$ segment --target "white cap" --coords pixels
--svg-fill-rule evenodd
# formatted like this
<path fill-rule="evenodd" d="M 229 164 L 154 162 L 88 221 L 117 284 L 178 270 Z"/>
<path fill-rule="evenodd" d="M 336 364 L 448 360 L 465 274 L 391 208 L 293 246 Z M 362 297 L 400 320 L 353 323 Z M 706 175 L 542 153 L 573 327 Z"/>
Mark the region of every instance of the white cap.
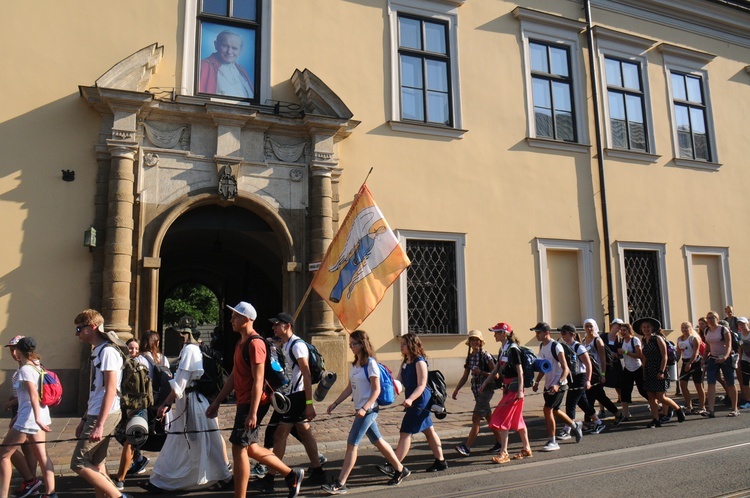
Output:
<path fill-rule="evenodd" d="M 737 318 L 737 321 L 740 322 L 747 324 L 750 324 L 750 321 L 747 319 L 749 318 L 743 317 L 742 316 Z"/>
<path fill-rule="evenodd" d="M 612 323 L 610 324 L 616 324 L 621 325 L 625 323 L 622 319 L 616 318 L 610 322 Z"/>
<path fill-rule="evenodd" d="M 246 317 L 251 320 L 255 320 L 257 317 L 257 313 L 254 307 L 249 303 L 242 301 L 233 307 L 226 305 L 227 308 L 237 313 Z"/>

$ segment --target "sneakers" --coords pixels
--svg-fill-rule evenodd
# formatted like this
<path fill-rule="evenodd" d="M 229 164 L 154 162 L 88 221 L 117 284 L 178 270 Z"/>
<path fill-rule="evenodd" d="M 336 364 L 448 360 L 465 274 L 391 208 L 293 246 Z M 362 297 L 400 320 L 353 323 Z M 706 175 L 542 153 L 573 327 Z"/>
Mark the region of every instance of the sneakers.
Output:
<path fill-rule="evenodd" d="M 550 441 L 540 450 L 543 452 L 548 452 L 555 451 L 560 449 L 559 445 L 554 441 Z"/>
<path fill-rule="evenodd" d="M 434 463 L 429 467 L 426 470 L 426 472 L 432 472 L 443 471 L 447 469 L 448 467 L 446 460 L 445 459 L 441 460 L 443 461 L 435 459 Z"/>
<path fill-rule="evenodd" d="M 260 478 L 264 477 L 267 474 L 268 470 L 267 466 L 264 465 L 259 462 L 252 467 L 252 468 L 250 472 L 252 477 L 253 476 Z"/>
<path fill-rule="evenodd" d="M 699 415 L 709 418 L 715 418 L 715 412 L 709 411 L 705 411 Z"/>
<path fill-rule="evenodd" d="M 675 413 L 673 409 L 669 408 L 668 413 L 660 418 L 660 421 L 662 424 L 670 422 Z"/>
<path fill-rule="evenodd" d="M 599 423 L 601 424 L 597 424 L 590 433 L 591 434 L 599 434 L 605 430 L 606 429 L 606 425 L 603 423 Z"/>
<path fill-rule="evenodd" d="M 455 447 L 455 450 L 461 455 L 465 457 L 466 457 L 470 456 L 471 452 L 469 447 L 468 447 L 464 444 L 460 444 Z"/>
<path fill-rule="evenodd" d="M 327 457 L 321 453 L 318 453 L 318 455 L 320 467 L 324 466 L 327 462 Z M 313 468 L 311 467 L 309 467 L 306 472 L 310 474 L 313 470 Z"/>
<path fill-rule="evenodd" d="M 615 417 L 615 421 L 613 425 L 618 427 L 623 420 L 624 422 L 625 416 L 621 410 Z"/>
<path fill-rule="evenodd" d="M 647 424 L 646 428 L 658 428 L 662 427 L 662 423 L 659 421 L 661 420 L 653 419 L 652 420 L 649 424 Z"/>
<path fill-rule="evenodd" d="M 490 450 L 490 452 L 496 453 L 500 451 L 501 451 L 502 447 L 501 443 L 498 442 L 493 445 L 493 446 Z"/>
<path fill-rule="evenodd" d="M 412 473 L 408 468 L 404 466 L 401 472 L 395 472 L 393 476 L 387 483 L 389 485 L 395 486 L 399 484 L 404 479 L 408 477 Z"/>
<path fill-rule="evenodd" d="M 266 476 L 253 482 L 248 485 L 248 490 L 256 491 L 262 493 L 275 493 L 275 475 L 267 474 Z"/>
<path fill-rule="evenodd" d="M 320 467 L 313 470 L 308 477 L 303 480 L 303 485 L 308 486 L 312 485 L 315 486 L 319 486 L 327 483 L 327 476 L 325 471 Z"/>
<path fill-rule="evenodd" d="M 685 411 L 682 409 L 679 410 L 675 412 L 677 417 L 678 423 L 681 423 L 685 421 Z"/>
<path fill-rule="evenodd" d="M 301 468 L 296 468 L 291 470 L 291 471 L 285 478 L 286 483 L 289 489 L 288 498 L 296 498 L 299 494 L 303 478 L 304 478 L 304 470 Z"/>
<path fill-rule="evenodd" d="M 386 461 L 383 465 L 376 465 L 376 469 L 383 474 L 389 477 L 393 477 L 395 473 L 395 469 Z"/>
<path fill-rule="evenodd" d="M 115 483 L 115 487 L 119 490 L 121 491 L 124 490 L 124 481 L 116 481 Z"/>
<path fill-rule="evenodd" d="M 562 431 L 557 437 L 557 439 L 564 440 L 568 440 L 572 438 L 572 436 L 570 433 Z"/>
<path fill-rule="evenodd" d="M 739 406 L 740 409 L 750 409 L 750 402 L 747 402 Z"/>
<path fill-rule="evenodd" d="M 575 437 L 576 443 L 580 443 L 583 437 L 583 433 L 582 428 L 583 424 L 579 421 L 580 422 L 576 422 L 572 430 L 573 433 Z"/>
<path fill-rule="evenodd" d="M 597 414 L 597 418 L 601 419 L 606 417 L 606 412 L 604 409 L 600 409 L 598 413 Z"/>
<path fill-rule="evenodd" d="M 33 494 L 38 494 L 37 490 L 43 483 L 38 477 L 34 477 L 34 478 L 28 481 L 24 481 L 21 485 L 15 492 L 16 498 L 24 498 L 32 495 Z"/>
<path fill-rule="evenodd" d="M 130 468 L 125 475 L 139 475 L 145 473 L 146 467 L 150 461 L 150 459 L 142 455 L 139 459 L 134 460 Z"/>
<path fill-rule="evenodd" d="M 345 494 L 348 490 L 345 484 L 339 483 L 341 482 L 337 479 L 332 483 L 321 486 L 321 489 L 330 495 Z"/>

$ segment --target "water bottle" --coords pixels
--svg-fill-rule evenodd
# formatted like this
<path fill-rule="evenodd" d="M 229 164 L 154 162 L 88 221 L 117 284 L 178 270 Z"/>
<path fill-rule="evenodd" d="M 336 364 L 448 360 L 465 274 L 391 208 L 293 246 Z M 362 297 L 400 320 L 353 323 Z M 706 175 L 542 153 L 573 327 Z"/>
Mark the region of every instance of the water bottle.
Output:
<path fill-rule="evenodd" d="M 320 402 L 324 400 L 327 394 L 330 389 L 334 384 L 337 378 L 336 372 L 326 371 L 322 373 L 322 377 L 314 393 L 314 401 Z"/>

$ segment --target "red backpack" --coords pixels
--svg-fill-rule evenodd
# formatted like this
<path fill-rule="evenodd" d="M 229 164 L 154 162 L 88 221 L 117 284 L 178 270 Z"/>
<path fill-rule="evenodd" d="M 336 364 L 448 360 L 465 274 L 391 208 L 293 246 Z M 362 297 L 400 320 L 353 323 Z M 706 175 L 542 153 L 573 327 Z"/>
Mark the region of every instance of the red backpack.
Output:
<path fill-rule="evenodd" d="M 40 404 L 44 406 L 56 406 L 60 404 L 62 399 L 63 389 L 60 381 L 58 377 L 54 372 L 44 369 L 44 367 L 38 368 L 35 367 L 40 374 L 39 387 L 39 396 Z"/>

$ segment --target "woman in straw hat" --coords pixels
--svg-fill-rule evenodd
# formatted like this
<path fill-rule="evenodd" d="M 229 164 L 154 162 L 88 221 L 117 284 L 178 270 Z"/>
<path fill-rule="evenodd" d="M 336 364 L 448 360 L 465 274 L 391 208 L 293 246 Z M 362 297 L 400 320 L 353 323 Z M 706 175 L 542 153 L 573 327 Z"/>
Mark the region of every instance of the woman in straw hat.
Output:
<path fill-rule="evenodd" d="M 452 398 L 456 400 L 460 390 L 471 375 L 471 389 L 475 399 L 475 404 L 472 417 L 472 425 L 466 443 L 457 445 L 455 450 L 463 456 L 470 456 L 471 448 L 475 442 L 480 430 L 481 420 L 485 419 L 489 424 L 491 412 L 490 403 L 494 393 L 495 383 L 490 381 L 483 391 L 478 390 L 485 380 L 490 377 L 490 373 L 495 367 L 495 362 L 491 354 L 483 349 L 485 342 L 482 336 L 482 332 L 478 330 L 470 330 L 466 344 L 469 348 L 464 366 L 464 372 L 452 394 Z"/>

